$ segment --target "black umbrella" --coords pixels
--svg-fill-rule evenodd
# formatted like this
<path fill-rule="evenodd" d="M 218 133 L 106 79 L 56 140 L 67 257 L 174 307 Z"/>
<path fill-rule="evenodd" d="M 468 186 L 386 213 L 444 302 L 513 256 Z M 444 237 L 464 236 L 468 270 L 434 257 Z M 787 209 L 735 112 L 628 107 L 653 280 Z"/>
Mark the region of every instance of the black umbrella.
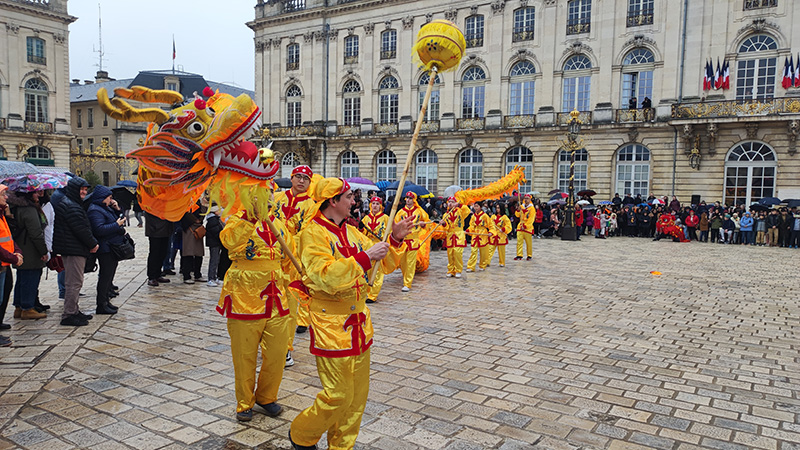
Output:
<path fill-rule="evenodd" d="M 274 180 L 276 181 L 275 182 L 279 188 L 286 189 L 290 188 L 292 187 L 292 183 L 290 178 L 278 178 Z"/>
<path fill-rule="evenodd" d="M 751 205 L 750 205 L 749 209 L 753 211 L 766 211 L 770 209 L 769 207 L 761 204 L 756 203 Z"/>
<path fill-rule="evenodd" d="M 118 185 L 110 188 L 111 189 L 113 198 L 117 201 L 119 205 L 122 210 L 130 210 L 135 196 L 127 187 Z"/>
<path fill-rule="evenodd" d="M 549 190 L 548 195 L 552 195 L 558 193 L 562 192 L 561 191 L 560 189 L 554 189 L 550 191 Z"/>
<path fill-rule="evenodd" d="M 791 200 L 787 200 L 788 207 L 800 207 L 800 199 L 789 199 Z"/>
<path fill-rule="evenodd" d="M 583 190 L 578 192 L 577 195 L 580 196 L 591 196 L 589 197 L 596 195 L 596 193 L 594 190 L 586 189 L 588 190 Z"/>
<path fill-rule="evenodd" d="M 565 193 L 561 193 L 559 190 L 558 193 L 557 193 L 550 198 L 550 200 L 561 200 L 568 197 L 569 195 Z"/>
<path fill-rule="evenodd" d="M 762 205 L 769 206 L 777 205 L 781 203 L 781 200 L 775 197 L 766 197 L 759 200 L 758 199 L 758 203 Z"/>

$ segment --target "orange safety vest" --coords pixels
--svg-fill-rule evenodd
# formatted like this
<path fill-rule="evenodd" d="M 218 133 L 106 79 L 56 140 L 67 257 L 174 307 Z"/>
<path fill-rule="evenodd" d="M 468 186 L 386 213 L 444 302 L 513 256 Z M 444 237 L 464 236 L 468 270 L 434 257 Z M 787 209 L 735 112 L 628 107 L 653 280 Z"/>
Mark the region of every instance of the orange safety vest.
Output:
<path fill-rule="evenodd" d="M 13 254 L 15 250 L 15 248 L 11 233 L 5 217 L 4 215 L 0 215 L 0 246 L 4 249 Z M 4 262 L 0 263 L 3 266 L 10 266 L 10 263 Z"/>

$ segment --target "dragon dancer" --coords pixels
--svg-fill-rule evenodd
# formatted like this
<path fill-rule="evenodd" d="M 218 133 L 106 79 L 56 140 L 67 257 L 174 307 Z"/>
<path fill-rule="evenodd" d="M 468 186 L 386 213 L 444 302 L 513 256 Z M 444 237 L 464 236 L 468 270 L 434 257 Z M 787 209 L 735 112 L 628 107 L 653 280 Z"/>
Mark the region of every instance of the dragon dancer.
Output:
<path fill-rule="evenodd" d="M 322 389 L 311 406 L 300 413 L 291 424 L 289 438 L 294 449 L 316 449 L 316 443 L 326 431 L 329 449 L 353 449 L 358 435 L 369 389 L 370 353 L 374 333 L 369 309 L 365 304 L 368 291 L 368 274 L 373 265 L 377 265 L 386 273 L 394 271 L 404 251 L 404 242 L 416 218 L 410 216 L 394 225 L 389 243 L 383 242 L 375 243 L 366 237 L 355 227 L 344 223 L 356 201 L 348 183 L 338 178 L 323 178 L 316 183 L 311 196 L 319 202 L 310 220 L 299 237 L 299 253 L 306 272 L 303 280 L 310 298 L 310 351 L 315 357 Z"/>
<path fill-rule="evenodd" d="M 465 219 L 470 215 L 470 209 L 465 205 L 460 205 L 454 196 L 447 199 L 447 210 L 443 216 L 441 221 L 446 233 L 445 244 L 447 248 L 448 263 L 447 268 L 447 276 L 459 278 L 462 276 L 463 268 L 463 253 L 466 246 L 466 235 L 464 229 Z"/>
<path fill-rule="evenodd" d="M 468 228 L 469 233 L 472 237 L 471 244 L 471 250 L 467 265 L 467 271 L 475 272 L 476 263 L 481 271 L 489 266 L 492 255 L 492 251 L 490 242 L 495 233 L 495 229 L 494 224 L 489 216 L 482 211 L 482 202 L 479 201 L 472 204 L 473 214 L 471 222 Z"/>
<path fill-rule="evenodd" d="M 510 220 L 506 215 L 502 213 L 500 205 L 495 205 L 495 214 L 490 217 L 498 233 L 492 238 L 492 255 L 496 249 L 498 254 L 499 264 L 500 267 L 505 267 L 506 252 L 506 248 L 509 242 L 507 234 L 511 232 L 512 226 Z"/>
<path fill-rule="evenodd" d="M 396 212 L 395 223 L 405 220 L 407 217 L 414 216 L 415 227 L 406 238 L 405 242 L 407 249 L 400 262 L 400 266 L 403 276 L 403 285 L 402 292 L 409 292 L 412 285 L 416 270 L 416 261 L 417 253 L 421 245 L 420 232 L 421 222 L 429 222 L 429 215 L 417 204 L 417 195 L 413 192 L 409 191 L 405 197 L 405 207 Z"/>
<path fill-rule="evenodd" d="M 294 168 L 291 173 L 291 179 L 292 185 L 291 189 L 275 194 L 276 207 L 275 212 L 277 218 L 282 219 L 285 223 L 287 229 L 295 238 L 306 222 L 308 210 L 316 203 L 307 194 L 314 173 L 308 165 L 301 165 Z M 301 334 L 306 332 L 308 324 L 308 305 L 298 305 L 298 295 L 290 290 L 288 294 L 290 313 L 296 323 L 296 332 Z M 294 333 L 290 333 L 289 344 L 285 362 L 286 367 L 295 365 L 291 353 L 293 351 Z"/>
<path fill-rule="evenodd" d="M 515 260 L 521 260 L 523 257 L 523 242 L 527 253 L 527 260 L 532 260 L 532 234 L 534 231 L 534 225 L 536 214 L 536 209 L 531 202 L 532 196 L 527 194 L 523 197 L 523 202 L 515 212 L 515 216 L 519 218 L 519 223 L 517 227 L 517 250 Z"/>
<path fill-rule="evenodd" d="M 370 213 L 361 220 L 368 237 L 375 243 L 382 242 L 387 229 L 388 221 L 388 216 L 383 213 L 383 203 L 380 197 L 375 196 L 370 199 Z M 366 302 L 367 304 L 375 303 L 383 283 L 384 275 L 380 267 L 377 267 L 374 281 L 372 286 L 369 290 Z"/>

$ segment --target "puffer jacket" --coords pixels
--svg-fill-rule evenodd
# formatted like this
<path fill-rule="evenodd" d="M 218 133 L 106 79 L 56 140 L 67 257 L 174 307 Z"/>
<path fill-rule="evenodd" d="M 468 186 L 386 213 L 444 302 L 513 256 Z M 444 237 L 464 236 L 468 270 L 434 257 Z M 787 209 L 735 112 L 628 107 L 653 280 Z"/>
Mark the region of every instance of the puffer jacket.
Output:
<path fill-rule="evenodd" d="M 15 242 L 22 251 L 24 262 L 18 269 L 29 270 L 42 269 L 46 263 L 40 258 L 48 253 L 44 235 L 44 227 L 48 225 L 40 207 L 24 196 L 11 193 L 8 198 L 10 210 L 16 221 L 16 232 L 13 237 Z"/>
<path fill-rule="evenodd" d="M 56 207 L 56 214 L 54 227 L 53 248 L 54 252 L 63 256 L 77 256 L 88 257 L 90 250 L 99 244 L 93 235 L 87 213 L 82 206 L 82 200 L 80 196 L 80 188 L 89 186 L 85 180 L 79 177 L 70 179 L 65 190 L 65 196 Z"/>
<path fill-rule="evenodd" d="M 92 202 L 88 210 L 88 216 L 91 226 L 93 235 L 98 242 L 99 248 L 97 254 L 111 253 L 110 244 L 122 244 L 124 241 L 124 236 L 125 232 L 124 228 L 117 223 L 117 215 L 107 206 L 103 204 L 103 200 L 111 195 L 111 191 L 104 186 L 97 185 L 93 193 Z"/>

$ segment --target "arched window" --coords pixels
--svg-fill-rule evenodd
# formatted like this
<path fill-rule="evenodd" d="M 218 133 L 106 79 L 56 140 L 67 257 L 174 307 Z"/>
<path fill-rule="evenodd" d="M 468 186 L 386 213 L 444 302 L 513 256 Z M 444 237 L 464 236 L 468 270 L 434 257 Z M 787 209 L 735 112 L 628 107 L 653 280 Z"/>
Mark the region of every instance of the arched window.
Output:
<path fill-rule="evenodd" d="M 27 159 L 39 159 L 48 160 L 52 159 L 52 155 L 51 151 L 47 148 L 42 146 L 33 146 L 27 149 Z"/>
<path fill-rule="evenodd" d="M 398 114 L 399 84 L 395 76 L 387 75 L 381 81 L 379 85 L 379 119 L 380 123 L 398 123 Z"/>
<path fill-rule="evenodd" d="M 516 166 L 524 167 L 526 182 L 521 184 L 520 188 L 522 193 L 530 192 L 532 187 L 533 169 L 533 154 L 531 150 L 523 146 L 515 146 L 507 151 L 505 159 L 505 173 L 509 173 Z"/>
<path fill-rule="evenodd" d="M 340 176 L 345 179 L 359 176 L 359 161 L 358 157 L 355 152 L 349 150 L 342 153 L 340 159 Z"/>
<path fill-rule="evenodd" d="M 623 59 L 621 108 L 629 108 L 630 106 L 638 106 L 646 97 L 652 100 L 653 82 L 653 73 L 655 58 L 650 50 L 643 48 L 637 48 L 628 53 Z M 636 98 L 635 105 L 630 100 Z"/>
<path fill-rule="evenodd" d="M 629 193 L 635 196 L 640 193 L 645 199 L 649 194 L 650 163 L 650 151 L 645 146 L 638 144 L 628 144 L 618 150 L 617 155 L 616 182 L 616 187 L 615 191 L 623 195 Z"/>
<path fill-rule="evenodd" d="M 575 158 L 575 164 L 573 185 L 576 192 L 587 189 L 588 181 L 588 152 L 584 148 L 576 150 Z M 566 150 L 562 150 L 558 152 L 557 178 L 557 187 L 563 192 L 568 192 L 570 174 L 571 152 Z"/>
<path fill-rule="evenodd" d="M 287 112 L 287 126 L 292 127 L 300 126 L 302 122 L 302 103 L 301 101 L 302 93 L 300 89 L 297 85 L 292 85 L 286 90 Z"/>
<path fill-rule="evenodd" d="M 436 153 L 428 148 L 417 153 L 416 158 L 416 184 L 424 187 L 434 194 L 437 192 L 438 170 L 438 157 Z"/>
<path fill-rule="evenodd" d="M 348 80 L 343 87 L 343 94 L 344 108 L 343 112 L 344 118 L 344 125 L 353 126 L 359 125 L 361 121 L 360 111 L 361 109 L 361 85 L 355 80 Z"/>
<path fill-rule="evenodd" d="M 466 70 L 462 79 L 462 118 L 480 118 L 484 117 L 485 92 L 485 82 L 486 76 L 484 71 L 480 67 L 474 66 Z"/>
<path fill-rule="evenodd" d="M 588 57 L 584 55 L 576 55 L 567 60 L 563 69 L 562 112 L 568 112 L 576 109 L 579 111 L 590 111 L 591 73 L 592 64 Z"/>
<path fill-rule="evenodd" d="M 436 76 L 425 118 L 426 121 L 434 121 L 439 120 L 440 108 L 440 91 L 439 86 L 440 82 L 440 78 L 437 74 Z M 429 74 L 425 73 L 420 78 L 419 83 L 420 87 L 419 94 L 419 108 L 421 109 L 427 89 L 427 86 L 430 80 Z"/>
<path fill-rule="evenodd" d="M 773 38 L 767 35 L 755 35 L 746 39 L 739 47 L 737 58 L 736 87 L 736 100 L 752 100 L 763 101 L 774 97 L 777 71 L 777 43 Z"/>
<path fill-rule="evenodd" d="M 348 36 L 344 39 L 345 48 L 344 59 L 344 64 L 353 64 L 358 62 L 359 48 L 359 37 L 354 35 Z"/>
<path fill-rule="evenodd" d="M 381 33 L 381 50 L 380 59 L 392 59 L 396 57 L 397 43 L 397 34 L 396 30 L 387 30 Z"/>
<path fill-rule="evenodd" d="M 482 175 L 483 154 L 477 149 L 473 148 L 467 148 L 460 152 L 458 158 L 459 162 L 458 167 L 458 185 L 465 189 L 471 189 L 483 186 Z"/>
<path fill-rule="evenodd" d="M 48 122 L 48 88 L 44 81 L 38 78 L 32 78 L 25 83 L 25 93 L 26 121 L 31 122 Z"/>
<path fill-rule="evenodd" d="M 526 61 L 520 61 L 513 66 L 510 72 L 510 87 L 509 114 L 513 116 L 522 115 L 534 115 L 535 85 L 534 76 L 536 71 L 533 63 Z"/>
<path fill-rule="evenodd" d="M 281 176 L 285 178 L 290 178 L 293 168 L 300 164 L 300 161 L 295 152 L 289 152 L 284 155 L 281 160 Z"/>
<path fill-rule="evenodd" d="M 484 38 L 484 15 L 473 15 L 465 18 L 465 39 L 467 48 L 483 47 Z"/>
<path fill-rule="evenodd" d="M 288 71 L 299 70 L 300 62 L 300 48 L 299 44 L 289 44 L 287 47 L 287 57 L 286 70 Z"/>
<path fill-rule="evenodd" d="M 728 153 L 725 164 L 725 175 L 724 203 L 729 206 L 741 204 L 748 205 L 762 198 L 775 196 L 775 185 L 777 165 L 776 155 L 773 149 L 764 143 L 751 141 L 737 144 Z"/>
<path fill-rule="evenodd" d="M 587 33 L 590 31 L 591 17 L 591 0 L 570 0 L 568 3 L 568 16 L 566 34 L 569 35 Z"/>
<path fill-rule="evenodd" d="M 382 150 L 377 155 L 377 174 L 376 181 L 388 181 L 392 182 L 397 180 L 397 161 L 395 153 L 389 150 Z"/>

